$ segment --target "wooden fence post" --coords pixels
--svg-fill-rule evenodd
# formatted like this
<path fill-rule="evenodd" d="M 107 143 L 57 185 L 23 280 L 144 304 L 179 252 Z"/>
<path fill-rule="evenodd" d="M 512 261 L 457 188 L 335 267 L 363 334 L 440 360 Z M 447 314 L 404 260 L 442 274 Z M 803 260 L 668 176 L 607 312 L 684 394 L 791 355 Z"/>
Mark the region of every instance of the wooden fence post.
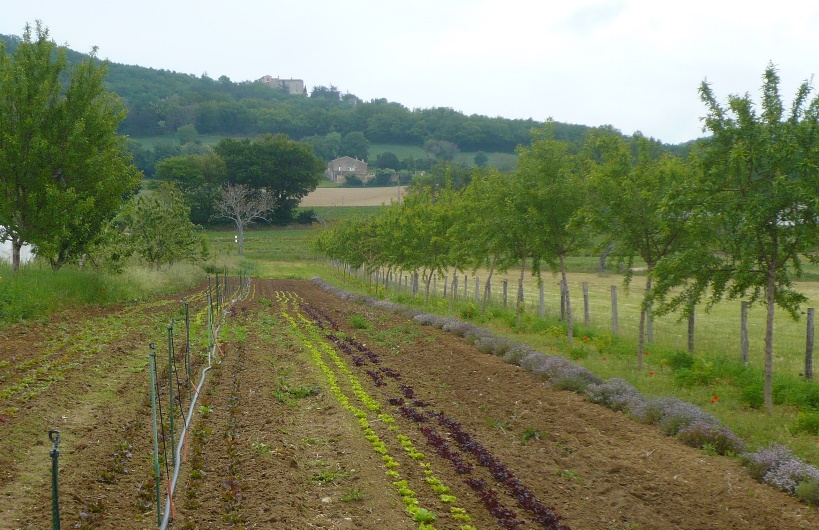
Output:
<path fill-rule="evenodd" d="M 589 299 L 588 282 L 583 282 L 582 286 L 583 286 L 584 310 L 584 324 L 589 327 L 590 324 L 590 320 Z"/>
<path fill-rule="evenodd" d="M 814 308 L 808 308 L 807 313 L 807 325 L 806 344 L 805 367 L 804 376 L 809 381 L 813 381 L 813 358 L 814 336 Z"/>
<path fill-rule="evenodd" d="M 611 288 L 612 315 L 612 332 L 617 335 L 619 332 L 618 305 L 617 307 L 617 289 L 616 285 L 612 285 Z"/>
<path fill-rule="evenodd" d="M 466 274 L 464 276 L 464 300 L 468 300 L 468 278 Z"/>
<path fill-rule="evenodd" d="M 741 357 L 744 363 L 748 365 L 749 359 L 749 349 L 748 326 L 748 302 L 742 300 L 741 305 L 741 344 L 740 342 L 741 350 Z"/>
<path fill-rule="evenodd" d="M 544 318 L 545 314 L 545 298 L 544 287 L 544 283 L 541 279 L 539 282 L 539 310 L 538 314 L 540 318 Z"/>
<path fill-rule="evenodd" d="M 505 310 L 508 306 L 508 279 L 504 279 L 502 283 L 503 287 L 503 306 Z"/>
<path fill-rule="evenodd" d="M 444 298 L 447 298 L 447 290 L 448 276 L 444 276 L 443 281 L 444 284 L 443 295 Z"/>

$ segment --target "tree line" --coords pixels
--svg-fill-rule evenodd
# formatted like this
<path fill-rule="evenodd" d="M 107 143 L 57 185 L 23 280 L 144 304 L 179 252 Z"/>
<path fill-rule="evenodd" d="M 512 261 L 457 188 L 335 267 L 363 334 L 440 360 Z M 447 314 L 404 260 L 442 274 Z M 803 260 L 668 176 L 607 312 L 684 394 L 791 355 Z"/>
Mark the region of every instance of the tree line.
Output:
<path fill-rule="evenodd" d="M 412 193 L 373 218 L 350 221 L 321 233 L 315 247 L 332 259 L 370 271 L 421 273 L 427 280 L 426 293 L 433 275 L 446 275 L 456 281 L 458 271 L 488 269 L 487 288 L 494 272 L 518 269 L 521 284 L 527 270 L 539 277 L 544 267 L 560 274 L 566 305 L 568 344 L 573 340 L 571 302 L 567 288 L 566 256 L 604 248 L 625 267 L 627 281 L 631 281 L 636 263 L 645 268 L 636 365 L 640 370 L 647 317 L 673 312 L 686 316 L 699 304 L 709 308 L 723 299 L 743 299 L 766 307 L 764 399 L 767 412 L 772 412 L 773 318 L 777 305 L 796 317 L 806 297 L 794 287 L 804 261 L 819 262 L 819 98 L 811 95 L 812 86 L 806 81 L 799 88 L 790 110 L 782 105 L 776 68 L 770 64 L 764 73 L 759 110 L 749 95 L 731 95 L 723 106 L 705 81 L 698 90 L 708 113 L 704 122 L 710 137 L 698 141 L 686 158 L 655 151 L 650 140 L 637 135 L 629 141 L 611 131 L 599 130 L 587 135 L 580 151 L 556 137 L 552 123 L 532 131 L 531 141 L 518 148 L 519 165 L 516 171 L 504 174 L 494 169 L 477 168 L 456 187 L 451 171 L 436 180 L 414 183 Z M 520 298 L 515 309 L 520 319 Z"/>

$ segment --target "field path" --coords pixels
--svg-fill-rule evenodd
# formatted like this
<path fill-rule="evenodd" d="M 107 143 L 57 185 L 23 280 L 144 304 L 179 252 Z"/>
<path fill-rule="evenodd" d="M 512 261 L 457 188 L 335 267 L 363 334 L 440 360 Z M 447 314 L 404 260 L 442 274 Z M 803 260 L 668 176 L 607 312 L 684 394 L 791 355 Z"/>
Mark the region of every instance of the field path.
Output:
<path fill-rule="evenodd" d="M 514 528 L 629 529 L 819 529 L 818 511 L 751 479 L 735 459 L 704 454 L 571 392 L 554 390 L 546 381 L 482 352 L 464 339 L 379 310 L 338 299 L 305 280 L 254 280 L 249 295 L 224 316 L 218 359 L 206 384 L 176 495 L 176 518 L 171 528 L 370 529 L 420 529 L 422 519 L 436 515 L 432 526 L 439 530 Z M 113 335 L 100 352 L 50 385 L 47 398 L 30 398 L 0 424 L 0 453 L 5 469 L 0 524 L 2 528 L 47 528 L 50 523 L 48 448 L 43 430 L 67 415 L 61 472 L 64 527 L 136 529 L 156 527 L 156 516 L 145 502 L 146 479 L 151 479 L 149 409 L 146 405 L 148 370 L 143 366 L 147 341 L 162 342 L 164 317 L 178 314 L 179 299 L 159 307 L 127 310 L 131 331 Z M 19 364 L 26 350 L 33 359 L 44 352 L 42 333 L 79 333 L 84 318 L 79 309 L 37 329 L 4 329 L 0 359 Z M 125 458 L 127 473 L 111 467 Z M 99 517 L 87 515 L 89 508 L 99 507 Z M 201 292 L 186 293 L 196 302 Z M 118 450 L 127 441 L 128 456 Z M 0 412 L 13 404 L 0 401 Z"/>

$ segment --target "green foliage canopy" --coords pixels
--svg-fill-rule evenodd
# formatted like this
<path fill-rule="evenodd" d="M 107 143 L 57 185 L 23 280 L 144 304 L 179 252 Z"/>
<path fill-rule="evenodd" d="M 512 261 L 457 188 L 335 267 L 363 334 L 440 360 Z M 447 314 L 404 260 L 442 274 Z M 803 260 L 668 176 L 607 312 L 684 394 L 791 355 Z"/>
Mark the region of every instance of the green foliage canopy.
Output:
<path fill-rule="evenodd" d="M 767 312 L 765 347 L 765 402 L 767 411 L 772 412 L 773 318 L 776 305 L 796 316 L 805 296 L 794 289 L 793 279 L 801 274 L 801 259 L 819 260 L 819 142 L 819 97 L 809 98 L 812 88 L 807 80 L 799 86 L 790 111 L 786 112 L 779 94 L 779 76 L 771 63 L 763 75 L 761 113 L 757 112 L 749 95 L 730 95 L 726 109 L 719 103 L 710 86 L 704 81 L 700 88 L 700 96 L 708 111 L 704 124 L 712 136 L 701 145 L 698 177 L 678 198 L 689 212 L 699 245 L 660 260 L 657 265 L 656 297 L 663 302 L 663 310 L 688 307 L 706 298 L 711 305 L 723 298 L 733 299 L 748 297 L 751 302 L 763 302 Z"/>
<path fill-rule="evenodd" d="M 291 220 L 295 209 L 303 197 L 316 188 L 322 177 L 325 165 L 314 153 L 309 145 L 291 140 L 284 135 L 271 135 L 267 134 L 254 140 L 246 139 L 239 140 L 228 138 L 222 139 L 215 149 L 216 154 L 224 160 L 226 168 L 226 183 L 231 185 L 242 184 L 254 189 L 264 189 L 272 196 L 275 203 L 274 221 L 283 222 Z"/>
<path fill-rule="evenodd" d="M 125 139 L 115 133 L 126 114 L 117 97 L 106 91 L 103 81 L 107 64 L 98 62 L 93 54 L 72 67 L 66 60 L 66 49 L 58 46 L 50 39 L 48 31 L 38 22 L 34 31 L 27 25 L 22 39 L 10 56 L 0 42 L 0 226 L 4 226 L 13 246 L 15 271 L 19 266 L 19 250 L 24 242 L 34 245 L 39 255 L 49 259 L 54 269 L 81 258 L 120 208 L 124 200 L 139 187 L 140 176 L 125 148 Z"/>

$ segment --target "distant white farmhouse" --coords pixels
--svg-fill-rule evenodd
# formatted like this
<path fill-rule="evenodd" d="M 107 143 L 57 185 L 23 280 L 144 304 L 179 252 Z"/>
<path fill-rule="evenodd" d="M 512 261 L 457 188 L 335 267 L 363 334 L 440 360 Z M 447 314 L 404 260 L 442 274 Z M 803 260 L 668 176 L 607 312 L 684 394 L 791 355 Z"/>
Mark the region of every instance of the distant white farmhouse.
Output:
<path fill-rule="evenodd" d="M 344 156 L 328 162 L 325 174 L 328 180 L 335 182 L 343 181 L 346 175 L 356 175 L 364 181 L 368 180 L 368 163 L 349 156 Z"/>

